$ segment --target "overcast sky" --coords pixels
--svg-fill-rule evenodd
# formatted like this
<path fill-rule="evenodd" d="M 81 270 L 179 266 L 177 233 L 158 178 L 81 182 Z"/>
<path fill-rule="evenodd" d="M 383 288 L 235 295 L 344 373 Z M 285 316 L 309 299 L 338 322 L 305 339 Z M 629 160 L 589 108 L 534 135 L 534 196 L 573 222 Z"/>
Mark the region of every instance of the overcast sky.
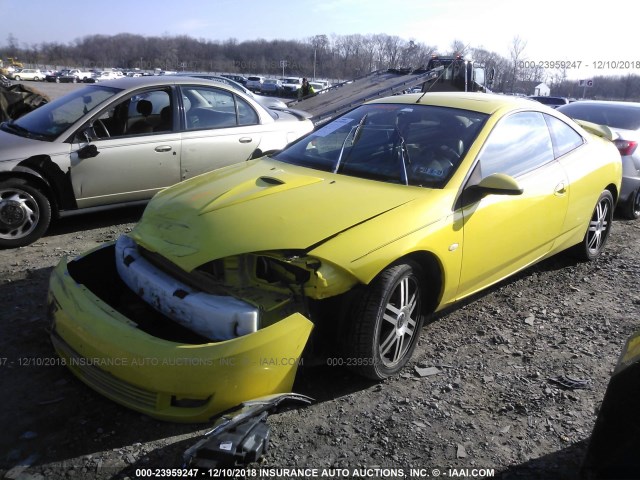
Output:
<path fill-rule="evenodd" d="M 581 70 L 572 72 L 575 79 L 600 73 L 592 69 L 594 62 L 625 61 L 618 73 L 640 73 L 640 67 L 629 70 L 629 66 L 640 66 L 640 48 L 635 28 L 640 12 L 640 2 L 629 0 L 611 0 L 604 2 L 570 2 L 559 0 L 538 0 L 527 2 L 496 0 L 317 0 L 310 1 L 280 0 L 270 2 L 262 0 L 118 0 L 97 1 L 87 0 L 0 0 L 0 45 L 7 46 L 9 33 L 13 35 L 21 46 L 32 46 L 44 42 L 70 43 L 87 35 L 129 33 L 147 36 L 187 35 L 197 39 L 220 40 L 235 38 L 240 41 L 256 39 L 303 40 L 318 34 L 336 35 L 385 33 L 435 46 L 443 52 L 449 51 L 452 42 L 457 39 L 472 47 L 482 47 L 508 57 L 515 35 L 527 43 L 523 56 L 532 61 L 553 61 L 560 60 L 581 62 Z"/>

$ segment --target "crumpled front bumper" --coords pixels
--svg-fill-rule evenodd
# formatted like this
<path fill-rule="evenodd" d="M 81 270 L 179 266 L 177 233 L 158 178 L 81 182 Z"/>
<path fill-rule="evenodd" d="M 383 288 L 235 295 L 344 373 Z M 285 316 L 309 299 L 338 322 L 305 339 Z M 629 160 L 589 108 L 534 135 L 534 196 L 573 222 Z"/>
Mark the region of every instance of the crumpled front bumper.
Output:
<path fill-rule="evenodd" d="M 248 400 L 267 395 L 291 391 L 302 352 L 314 325 L 301 314 L 295 313 L 270 326 L 244 336 L 224 341 L 199 344 L 183 344 L 157 338 L 139 329 L 136 324 L 71 277 L 66 259 L 59 263 L 51 275 L 48 302 L 52 323 L 51 338 L 55 349 L 72 372 L 81 380 L 95 390 L 120 404 L 158 419 L 183 422 L 206 421 L 217 414 Z"/>

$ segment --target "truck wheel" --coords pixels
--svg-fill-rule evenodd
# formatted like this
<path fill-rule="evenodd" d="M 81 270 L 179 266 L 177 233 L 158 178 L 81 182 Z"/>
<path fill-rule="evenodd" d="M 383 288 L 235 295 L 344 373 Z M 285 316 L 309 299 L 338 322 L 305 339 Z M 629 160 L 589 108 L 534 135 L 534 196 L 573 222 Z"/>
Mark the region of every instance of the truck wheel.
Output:
<path fill-rule="evenodd" d="M 0 248 L 13 248 L 27 245 L 35 241 L 42 236 L 48 227 L 51 219 L 51 208 L 49 200 L 42 192 L 23 179 L 11 179 L 0 182 Z"/>
<path fill-rule="evenodd" d="M 386 269 L 369 285 L 355 304 L 349 319 L 342 354 L 344 362 L 351 370 L 366 377 L 378 380 L 384 379 L 397 373 L 408 363 L 417 344 L 424 318 L 422 309 L 422 290 L 424 286 L 424 276 L 419 266 L 413 262 L 408 262 L 394 265 Z"/>

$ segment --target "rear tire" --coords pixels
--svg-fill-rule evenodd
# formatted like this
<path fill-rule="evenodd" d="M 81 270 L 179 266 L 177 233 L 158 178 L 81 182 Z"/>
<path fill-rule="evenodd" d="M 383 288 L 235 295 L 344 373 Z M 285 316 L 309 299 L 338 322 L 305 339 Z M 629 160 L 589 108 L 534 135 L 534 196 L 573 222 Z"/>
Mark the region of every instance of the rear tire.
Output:
<path fill-rule="evenodd" d="M 32 243 L 42 236 L 49 226 L 51 218 L 51 206 L 47 197 L 39 190 L 26 180 L 22 179 L 9 179 L 0 182 L 0 248 L 14 248 L 27 245 Z"/>
<path fill-rule="evenodd" d="M 622 207 L 622 213 L 624 217 L 628 219 L 633 220 L 640 218 L 640 187 L 630 194 L 628 201 Z"/>
<path fill-rule="evenodd" d="M 573 247 L 573 253 L 579 258 L 583 260 L 590 261 L 595 259 L 602 253 L 610 232 L 612 225 L 614 202 L 612 194 L 608 190 L 604 190 L 600 195 L 595 207 L 587 230 L 581 243 Z"/>
<path fill-rule="evenodd" d="M 424 285 L 424 276 L 419 266 L 411 261 L 388 267 L 366 288 L 359 299 L 355 302 L 344 337 L 345 343 L 342 350 L 342 361 L 353 371 L 366 377 L 378 380 L 384 379 L 397 373 L 409 362 L 419 338 L 424 319 L 422 312 L 422 289 Z"/>

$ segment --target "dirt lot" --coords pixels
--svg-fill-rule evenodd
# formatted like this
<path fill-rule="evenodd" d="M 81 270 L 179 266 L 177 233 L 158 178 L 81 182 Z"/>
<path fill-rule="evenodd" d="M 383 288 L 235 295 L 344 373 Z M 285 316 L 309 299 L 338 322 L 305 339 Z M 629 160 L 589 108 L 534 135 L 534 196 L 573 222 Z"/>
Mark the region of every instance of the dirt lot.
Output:
<path fill-rule="evenodd" d="M 269 416 L 271 448 L 257 468 L 278 470 L 272 478 L 293 478 L 280 469 L 307 468 L 326 478 L 346 478 L 358 473 L 365 478 L 393 478 L 393 473 L 410 477 L 411 469 L 423 469 L 413 477 L 452 476 L 473 478 L 472 473 L 494 473 L 500 479 L 575 479 L 610 375 L 627 336 L 639 328 L 640 296 L 635 288 L 640 282 L 640 223 L 616 219 L 605 254 L 593 263 L 579 263 L 565 256 L 554 257 L 516 276 L 476 298 L 436 318 L 425 327 L 412 362 L 399 376 L 380 383 L 362 380 L 337 367 L 304 367 L 299 371 L 294 390 L 317 399 L 313 405 Z M 52 268 L 64 256 L 73 256 L 131 229 L 141 212 L 139 208 L 68 218 L 56 224 L 44 238 L 29 247 L 0 251 L 0 385 L 5 397 L 0 415 L 0 476 L 29 479 L 106 478 L 137 478 L 135 469 L 179 467 L 181 453 L 207 430 L 207 425 L 182 425 L 160 422 L 119 406 L 85 387 L 57 362 L 49 340 L 45 304 L 48 278 Z M 563 375 L 585 380 L 587 389 L 564 389 L 551 380 Z M 438 374 L 420 375 L 423 367 L 437 367 Z"/>
<path fill-rule="evenodd" d="M 318 400 L 311 406 L 269 416 L 273 442 L 261 468 L 343 468 L 386 467 L 402 469 L 408 476 L 410 469 L 489 468 L 502 478 L 575 478 L 611 371 L 626 337 L 637 328 L 640 298 L 634 287 L 640 281 L 638 223 L 617 219 L 605 254 L 594 263 L 579 263 L 562 256 L 550 259 L 431 322 L 424 329 L 413 363 L 399 376 L 378 384 L 364 381 L 337 367 L 309 367 L 301 369 L 294 389 Z M 0 379 L 5 402 L 0 417 L 3 433 L 0 439 L 0 473 L 28 465 L 21 478 L 135 478 L 135 468 L 178 467 L 180 454 L 206 430 L 206 425 L 178 425 L 159 422 L 118 406 L 94 393 L 57 364 L 48 338 L 45 299 L 50 269 L 65 255 L 72 256 L 128 231 L 140 215 L 139 209 L 64 219 L 36 244 L 15 250 L 0 251 L 1 352 Z M 565 390 L 549 380 L 564 374 L 589 381 L 587 389 Z M 421 377 L 415 367 L 438 367 L 439 374 Z"/>

